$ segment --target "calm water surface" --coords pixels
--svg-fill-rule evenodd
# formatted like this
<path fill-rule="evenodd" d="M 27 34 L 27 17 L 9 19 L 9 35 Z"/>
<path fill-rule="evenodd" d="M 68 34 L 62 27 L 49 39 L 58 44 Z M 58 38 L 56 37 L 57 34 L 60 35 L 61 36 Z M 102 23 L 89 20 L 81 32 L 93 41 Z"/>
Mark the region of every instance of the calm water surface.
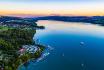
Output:
<path fill-rule="evenodd" d="M 94 25 L 87 23 L 78 23 L 64 22 L 56 21 L 42 20 L 37 22 L 39 26 L 40 25 L 43 25 L 47 28 L 43 30 L 37 30 L 36 34 L 35 34 L 34 38 L 39 39 L 39 43 L 46 45 L 51 47 L 51 50 L 48 51 L 48 56 L 47 56 L 38 62 L 36 63 L 31 63 L 28 68 L 28 70 L 104 70 L 104 27 L 96 25 Z M 26 69 L 22 69 L 20 70 L 24 70 Z"/>

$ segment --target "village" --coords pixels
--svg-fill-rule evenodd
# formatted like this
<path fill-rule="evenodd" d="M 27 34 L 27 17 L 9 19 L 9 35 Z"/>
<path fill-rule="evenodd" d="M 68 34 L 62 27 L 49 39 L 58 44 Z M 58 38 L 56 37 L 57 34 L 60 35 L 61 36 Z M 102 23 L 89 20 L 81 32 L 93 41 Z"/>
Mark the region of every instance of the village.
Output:
<path fill-rule="evenodd" d="M 2 21 L 0 22 L 0 26 L 4 26 L 4 27 L 8 26 L 9 27 L 17 28 L 20 27 L 18 28 L 29 27 L 35 27 L 36 25 L 36 23 L 31 21 L 31 22 L 27 20 L 11 20 L 7 21 Z"/>

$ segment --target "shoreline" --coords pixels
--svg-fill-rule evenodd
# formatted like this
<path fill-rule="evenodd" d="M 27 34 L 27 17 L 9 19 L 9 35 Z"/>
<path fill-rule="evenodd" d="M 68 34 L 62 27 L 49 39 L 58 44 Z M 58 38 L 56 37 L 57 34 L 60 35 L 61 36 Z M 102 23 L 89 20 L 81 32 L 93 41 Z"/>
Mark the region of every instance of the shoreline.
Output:
<path fill-rule="evenodd" d="M 41 58 L 42 55 L 45 49 L 44 47 L 44 50 L 40 52 L 40 57 L 37 58 L 30 58 L 30 59 L 28 59 L 26 62 L 23 63 L 18 66 L 17 70 L 21 69 L 21 67 L 25 67 L 26 68 L 26 66 L 24 65 L 25 63 L 28 64 L 27 67 L 28 67 L 29 64 L 31 63 L 32 60 L 35 63 L 34 61 L 37 61 L 39 58 Z M 37 47 L 38 49 L 37 51 L 39 51 L 40 48 L 39 48 L 39 46 Z M 34 53 L 34 54 L 36 54 Z M 36 46 L 36 45 L 35 45 Z M 45 47 L 45 46 L 44 46 Z"/>
<path fill-rule="evenodd" d="M 35 64 L 38 63 L 41 61 L 44 60 L 46 56 L 47 57 L 48 55 L 50 55 L 50 51 L 52 51 L 54 48 L 52 48 L 51 46 L 48 45 L 47 47 L 46 45 L 39 44 L 45 47 L 44 51 L 41 52 L 41 56 L 36 59 L 33 58 L 33 59 L 30 59 L 28 60 L 29 65 L 28 66 L 31 64 L 31 62 Z M 26 68 L 23 63 L 23 64 L 18 67 L 18 70 L 23 68 Z M 27 68 L 28 68 L 28 67 Z"/>
<path fill-rule="evenodd" d="M 4 58 L 4 54 L 6 56 L 4 61 L 4 59 L 2 59 L 0 61 L 0 67 L 1 65 L 0 69 L 7 70 L 17 70 L 19 66 L 25 64 L 32 59 L 36 59 L 40 57 L 45 48 L 44 46 L 39 44 L 35 44 L 35 41 L 33 41 L 33 37 L 36 32 L 36 30 L 34 29 L 26 29 L 22 28 L 24 29 L 20 28 L 10 29 L 9 28 L 6 30 L 2 30 L 0 34 L 1 35 L 5 37 L 1 37 L 0 40 L 1 41 L 0 44 L 1 44 L 5 45 L 3 47 L 5 48 L 3 48 L 4 50 L 1 49 L 0 51 L 1 53 L 0 57 Z M 25 44 L 27 44 L 28 48 L 26 49 L 22 48 L 24 44 L 26 46 Z M 8 46 L 8 48 L 6 44 L 10 44 Z M 31 44 L 32 48 L 28 46 L 30 46 Z M 37 51 L 35 47 L 39 48 L 37 49 Z M 8 51 L 6 51 L 7 48 Z M 33 48 L 34 46 L 34 50 Z M 5 54 L 4 52 L 5 51 Z M 9 59 L 6 59 L 7 58 Z"/>

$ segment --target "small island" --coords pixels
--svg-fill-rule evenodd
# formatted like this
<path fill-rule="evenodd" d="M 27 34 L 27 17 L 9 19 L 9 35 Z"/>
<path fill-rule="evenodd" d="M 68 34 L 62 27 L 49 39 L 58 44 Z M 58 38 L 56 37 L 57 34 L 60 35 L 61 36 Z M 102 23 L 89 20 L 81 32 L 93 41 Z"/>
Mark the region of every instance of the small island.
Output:
<path fill-rule="evenodd" d="M 36 32 L 36 27 L 38 26 L 34 23 L 32 23 L 28 21 L 21 20 L 17 21 L 18 20 L 11 20 L 13 21 L 8 21 L 0 23 L 0 70 L 17 70 L 20 65 L 28 66 L 28 61 L 34 59 L 34 60 L 40 57 L 45 48 L 43 45 L 37 44 L 33 41 L 33 37 Z"/>

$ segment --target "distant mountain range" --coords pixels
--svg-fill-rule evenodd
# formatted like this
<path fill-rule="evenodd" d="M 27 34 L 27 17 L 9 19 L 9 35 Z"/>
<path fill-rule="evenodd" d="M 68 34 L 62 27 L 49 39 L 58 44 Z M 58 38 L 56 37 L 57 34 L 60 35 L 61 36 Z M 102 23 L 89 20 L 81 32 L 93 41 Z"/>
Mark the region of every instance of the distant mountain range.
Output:
<path fill-rule="evenodd" d="M 104 27 L 104 16 L 90 16 L 92 17 L 84 16 L 48 16 L 40 17 L 28 18 L 14 17 L 5 16 L 1 16 L 0 18 L 0 22 L 6 22 L 12 20 L 16 20 L 28 22 L 35 22 L 39 20 L 55 20 L 59 21 L 72 22 L 82 22 L 96 24 L 103 25 Z"/>

